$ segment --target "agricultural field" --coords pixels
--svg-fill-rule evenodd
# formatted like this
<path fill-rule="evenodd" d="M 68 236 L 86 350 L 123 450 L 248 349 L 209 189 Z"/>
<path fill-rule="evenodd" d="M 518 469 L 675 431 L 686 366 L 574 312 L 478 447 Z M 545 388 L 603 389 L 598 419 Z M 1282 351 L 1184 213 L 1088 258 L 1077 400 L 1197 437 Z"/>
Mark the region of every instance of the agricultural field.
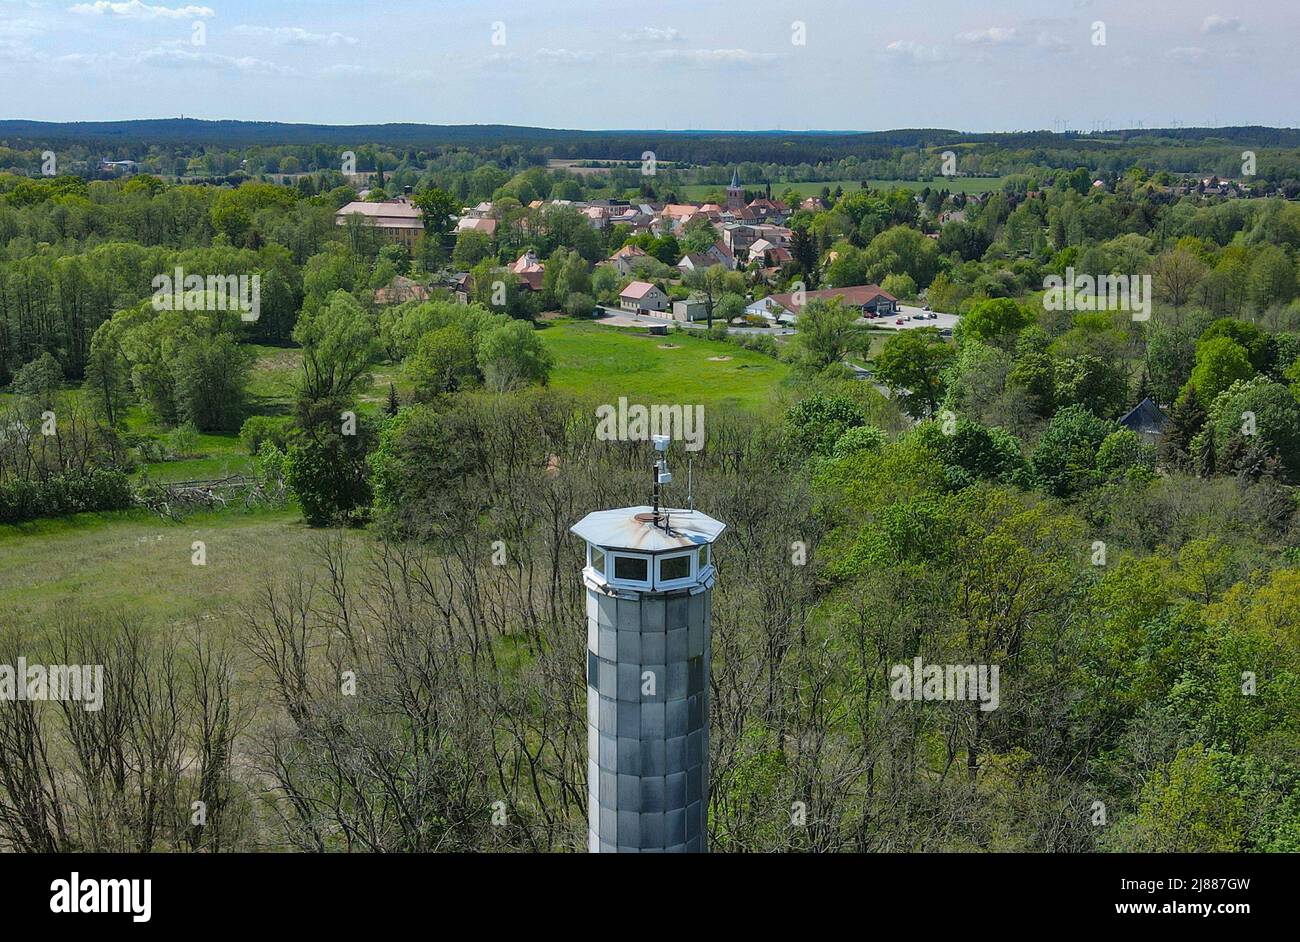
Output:
<path fill-rule="evenodd" d="M 865 181 L 874 188 L 884 190 L 902 188 L 919 191 L 928 187 L 935 189 L 946 189 L 950 192 L 981 193 L 1001 190 L 1007 177 L 957 177 L 952 179 L 938 178 L 927 180 L 871 180 Z M 846 192 L 861 189 L 861 180 L 836 180 L 819 182 L 773 183 L 772 187 L 774 199 L 789 188 L 805 197 L 819 195 L 827 186 L 833 193 L 838 186 Z M 677 188 L 682 198 L 697 199 L 724 189 L 720 184 L 689 184 Z"/>

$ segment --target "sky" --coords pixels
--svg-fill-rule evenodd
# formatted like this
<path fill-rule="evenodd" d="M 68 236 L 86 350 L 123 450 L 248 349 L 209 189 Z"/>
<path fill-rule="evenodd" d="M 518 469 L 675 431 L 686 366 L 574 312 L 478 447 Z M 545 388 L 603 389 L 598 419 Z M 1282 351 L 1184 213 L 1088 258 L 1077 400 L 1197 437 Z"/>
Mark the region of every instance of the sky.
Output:
<path fill-rule="evenodd" d="M 0 0 L 0 118 L 60 121 L 186 117 L 338 124 L 384 123 L 503 124 L 582 129 L 865 130 L 934 126 L 975 131 L 1245 125 L 1300 126 L 1300 4 L 1293 0 L 924 0 L 564 0 L 83 0 Z"/>

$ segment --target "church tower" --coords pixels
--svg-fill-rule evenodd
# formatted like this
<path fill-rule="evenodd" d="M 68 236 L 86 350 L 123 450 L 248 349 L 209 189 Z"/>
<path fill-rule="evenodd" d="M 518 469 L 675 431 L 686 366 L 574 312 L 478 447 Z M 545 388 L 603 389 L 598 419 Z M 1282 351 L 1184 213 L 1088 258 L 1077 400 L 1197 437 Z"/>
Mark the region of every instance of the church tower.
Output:
<path fill-rule="evenodd" d="M 744 197 L 744 190 L 739 181 L 738 176 L 738 171 L 733 168 L 733 175 L 732 180 L 726 191 L 726 208 L 732 210 L 737 210 L 743 208 L 745 204 Z"/>

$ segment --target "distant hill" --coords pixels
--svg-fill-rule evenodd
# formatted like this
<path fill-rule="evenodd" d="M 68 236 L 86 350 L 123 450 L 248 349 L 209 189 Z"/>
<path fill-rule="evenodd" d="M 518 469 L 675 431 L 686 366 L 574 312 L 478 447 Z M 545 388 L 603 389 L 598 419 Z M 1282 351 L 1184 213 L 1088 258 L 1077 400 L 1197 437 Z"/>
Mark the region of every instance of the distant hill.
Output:
<path fill-rule="evenodd" d="M 1104 140 L 1154 139 L 1272 144 L 1276 147 L 1300 147 L 1300 130 L 1274 127 L 1180 127 L 1176 129 L 1126 129 L 1095 135 L 1041 131 L 972 134 L 933 127 L 879 131 L 805 131 L 761 130 L 756 131 L 621 129 L 586 131 L 505 125 L 418 125 L 409 122 L 386 125 L 299 125 L 274 121 L 201 121 L 196 118 L 152 118 L 136 121 L 0 121 L 0 138 L 12 140 L 71 140 L 111 143 L 131 142 L 245 145 L 250 144 L 328 144 L 369 143 L 403 147 L 434 147 L 460 143 L 466 146 L 496 146 L 500 144 L 553 144 L 558 147 L 636 141 L 639 148 L 649 139 L 713 140 L 768 146 L 774 138 L 799 139 L 817 138 L 828 147 L 855 146 L 933 146 L 940 143 L 998 143 L 1009 146 Z M 624 159 L 641 159 L 639 152 Z"/>

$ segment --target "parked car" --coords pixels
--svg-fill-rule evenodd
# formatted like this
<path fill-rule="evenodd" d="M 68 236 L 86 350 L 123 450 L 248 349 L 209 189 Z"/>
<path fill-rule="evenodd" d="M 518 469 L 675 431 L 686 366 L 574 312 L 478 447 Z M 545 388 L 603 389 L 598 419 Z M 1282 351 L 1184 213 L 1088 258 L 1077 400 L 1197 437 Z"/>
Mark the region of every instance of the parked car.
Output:
<path fill-rule="evenodd" d="M 906 320 L 902 317 L 896 318 L 895 324 L 900 326 L 904 324 Z"/>

